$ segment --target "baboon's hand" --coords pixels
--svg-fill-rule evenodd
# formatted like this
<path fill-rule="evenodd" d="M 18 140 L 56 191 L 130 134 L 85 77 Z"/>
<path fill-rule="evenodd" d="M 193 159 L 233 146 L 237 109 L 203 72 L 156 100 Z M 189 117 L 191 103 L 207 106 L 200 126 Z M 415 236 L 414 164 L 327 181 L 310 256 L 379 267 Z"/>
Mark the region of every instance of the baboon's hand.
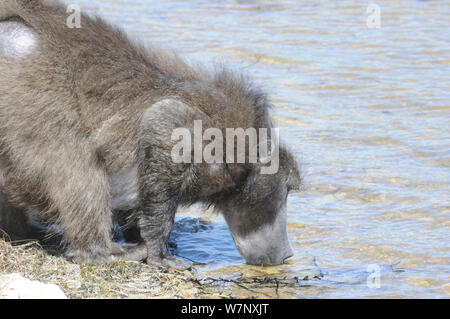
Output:
<path fill-rule="evenodd" d="M 112 253 L 111 257 L 113 261 L 117 260 L 130 261 L 141 261 L 146 260 L 147 256 L 148 256 L 147 252 L 147 248 L 144 243 L 138 244 L 120 244 L 114 243 L 112 249 Z"/>
<path fill-rule="evenodd" d="M 174 268 L 181 271 L 191 269 L 192 265 L 189 263 L 183 260 L 176 258 L 172 256 L 168 256 L 163 258 L 151 256 L 150 256 L 148 257 L 147 258 L 147 264 L 155 266 L 164 267 L 169 267 Z"/>

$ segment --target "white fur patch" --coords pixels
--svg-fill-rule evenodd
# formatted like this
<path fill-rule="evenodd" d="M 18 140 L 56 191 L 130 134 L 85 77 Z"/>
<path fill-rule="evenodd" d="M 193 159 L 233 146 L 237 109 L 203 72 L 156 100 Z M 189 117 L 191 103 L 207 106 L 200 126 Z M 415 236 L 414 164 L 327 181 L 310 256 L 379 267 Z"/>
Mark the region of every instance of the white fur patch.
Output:
<path fill-rule="evenodd" d="M 131 209 L 137 206 L 138 202 L 138 180 L 137 167 L 136 166 L 129 168 L 125 169 L 114 175 L 110 177 L 110 191 L 112 200 L 111 205 L 114 210 L 126 210 Z"/>
<path fill-rule="evenodd" d="M 0 56 L 2 55 L 8 57 L 16 58 L 23 57 L 31 53 L 35 47 L 37 43 L 37 36 L 33 30 L 22 23 L 15 21 L 4 21 L 0 23 Z"/>

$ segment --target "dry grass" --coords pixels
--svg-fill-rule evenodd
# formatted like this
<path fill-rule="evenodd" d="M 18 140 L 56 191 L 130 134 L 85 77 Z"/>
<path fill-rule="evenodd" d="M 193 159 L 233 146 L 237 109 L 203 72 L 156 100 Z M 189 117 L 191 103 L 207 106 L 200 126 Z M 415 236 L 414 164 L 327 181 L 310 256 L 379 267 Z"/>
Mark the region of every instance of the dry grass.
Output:
<path fill-rule="evenodd" d="M 191 280 L 193 274 L 187 271 L 181 272 L 149 266 L 143 263 L 131 262 L 117 262 L 104 266 L 72 263 L 61 257 L 52 255 L 47 252 L 36 242 L 30 242 L 25 244 L 14 246 L 0 239 L 0 273 L 18 273 L 29 279 L 59 285 L 69 298 L 197 298 L 202 294 Z"/>
<path fill-rule="evenodd" d="M 263 274 L 257 275 L 235 277 L 235 272 L 228 274 L 224 273 L 216 274 L 212 273 L 200 275 L 189 271 L 182 272 L 172 269 L 154 267 L 138 262 L 115 262 L 108 265 L 95 265 L 71 263 L 61 256 L 60 252 L 45 251 L 37 242 L 30 242 L 22 244 L 15 243 L 15 245 L 0 239 L 0 274 L 17 273 L 29 279 L 58 285 L 69 298 L 178 298 L 182 299 L 201 298 L 298 298 L 299 287 L 307 288 L 309 280 L 307 275 L 304 279 L 296 278 L 292 279 L 278 278 L 263 268 L 253 267 Z"/>

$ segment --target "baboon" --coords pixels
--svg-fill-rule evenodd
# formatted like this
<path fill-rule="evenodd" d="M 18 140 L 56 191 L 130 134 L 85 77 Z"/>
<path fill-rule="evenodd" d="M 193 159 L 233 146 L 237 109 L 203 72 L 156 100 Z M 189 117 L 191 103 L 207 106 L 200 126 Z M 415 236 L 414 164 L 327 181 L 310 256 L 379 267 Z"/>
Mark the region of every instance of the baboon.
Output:
<path fill-rule="evenodd" d="M 29 228 L 27 217 L 22 210 L 11 206 L 6 199 L 4 195 L 0 191 L 0 238 L 13 241 L 34 237 L 30 227 Z"/>
<path fill-rule="evenodd" d="M 2 0 L 0 6 L 0 187 L 16 209 L 30 210 L 62 227 L 67 257 L 78 262 L 104 263 L 116 260 L 145 260 L 148 264 L 186 269 L 192 265 L 172 256 L 168 249 L 168 241 L 177 207 L 199 202 L 213 207 L 223 214 L 239 251 L 249 264 L 268 265 L 280 264 L 292 255 L 286 227 L 286 202 L 289 191 L 298 188 L 301 182 L 298 166 L 292 154 L 282 145 L 279 149 L 279 168 L 276 174 L 261 174 L 263 162 L 225 163 L 175 163 L 170 154 L 176 142 L 170 137 L 174 129 L 182 127 L 192 130 L 194 120 L 202 120 L 203 129 L 216 128 L 224 132 L 228 128 L 272 128 L 269 102 L 265 92 L 245 77 L 224 67 L 209 69 L 191 66 L 175 53 L 131 41 L 124 32 L 99 18 L 82 13 L 81 28 L 68 28 L 66 8 L 60 1 L 40 0 Z M 139 244 L 119 244 L 111 240 L 112 211 L 125 213 L 136 222 L 141 240 Z"/>

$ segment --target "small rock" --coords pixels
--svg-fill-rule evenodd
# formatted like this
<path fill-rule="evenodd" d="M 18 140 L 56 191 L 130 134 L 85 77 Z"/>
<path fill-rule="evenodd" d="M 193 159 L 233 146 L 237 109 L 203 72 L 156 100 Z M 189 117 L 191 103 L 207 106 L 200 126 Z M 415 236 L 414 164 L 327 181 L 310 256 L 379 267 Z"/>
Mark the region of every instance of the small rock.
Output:
<path fill-rule="evenodd" d="M 37 281 L 32 281 L 27 279 L 16 273 L 12 273 L 14 274 L 0 275 L 0 299 L 67 299 L 67 298 L 60 288 L 56 285 L 52 284 L 47 284 Z"/>

